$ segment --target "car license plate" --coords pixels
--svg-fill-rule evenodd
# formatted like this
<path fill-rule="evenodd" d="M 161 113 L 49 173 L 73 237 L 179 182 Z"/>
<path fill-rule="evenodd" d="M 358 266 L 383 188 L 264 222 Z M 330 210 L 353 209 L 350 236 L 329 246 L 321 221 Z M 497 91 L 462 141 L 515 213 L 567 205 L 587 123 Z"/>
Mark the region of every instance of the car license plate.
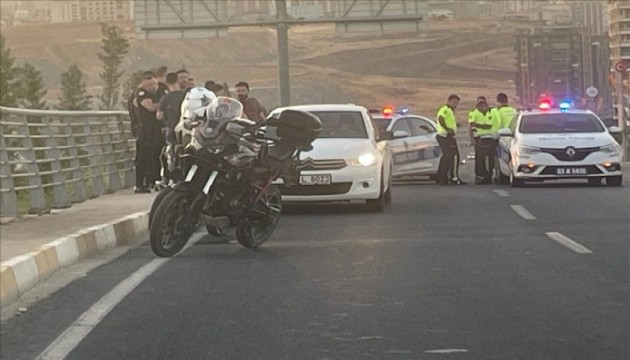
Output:
<path fill-rule="evenodd" d="M 559 168 L 555 171 L 557 175 L 587 175 L 588 173 L 587 169 L 585 168 Z"/>
<path fill-rule="evenodd" d="M 300 177 L 300 184 L 303 185 L 330 185 L 331 183 L 331 175 L 303 175 L 301 176 Z"/>

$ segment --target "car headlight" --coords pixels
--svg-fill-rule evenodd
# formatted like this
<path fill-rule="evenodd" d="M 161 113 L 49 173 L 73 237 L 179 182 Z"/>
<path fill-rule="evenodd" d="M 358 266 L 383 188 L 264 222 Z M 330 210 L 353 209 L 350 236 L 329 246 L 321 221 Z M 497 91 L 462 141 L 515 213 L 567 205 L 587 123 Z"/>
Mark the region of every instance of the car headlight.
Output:
<path fill-rule="evenodd" d="M 605 153 L 615 153 L 619 152 L 619 145 L 614 143 L 609 145 L 600 147 L 600 149 L 599 150 Z"/>
<path fill-rule="evenodd" d="M 525 155 L 531 155 L 536 154 L 541 152 L 541 149 L 537 147 L 526 146 L 520 145 L 518 148 L 519 153 Z"/>
<path fill-rule="evenodd" d="M 371 153 L 367 153 L 360 156 L 356 159 L 354 159 L 350 160 L 350 163 L 354 166 L 363 166 L 365 167 L 373 165 L 376 163 L 376 156 Z"/>

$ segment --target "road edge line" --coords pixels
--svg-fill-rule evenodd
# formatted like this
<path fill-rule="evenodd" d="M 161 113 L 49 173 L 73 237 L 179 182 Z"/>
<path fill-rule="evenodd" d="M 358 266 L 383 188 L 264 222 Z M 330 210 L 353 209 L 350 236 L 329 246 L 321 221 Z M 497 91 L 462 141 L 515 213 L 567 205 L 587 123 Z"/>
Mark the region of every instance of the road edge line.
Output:
<path fill-rule="evenodd" d="M 94 256 L 103 251 L 112 247 L 129 245 L 133 238 L 148 233 L 148 211 L 131 214 L 108 223 L 88 227 L 70 235 L 53 240 L 26 254 L 20 255 L 0 263 L 0 303 L 5 306 L 20 298 L 23 294 L 59 270 Z"/>

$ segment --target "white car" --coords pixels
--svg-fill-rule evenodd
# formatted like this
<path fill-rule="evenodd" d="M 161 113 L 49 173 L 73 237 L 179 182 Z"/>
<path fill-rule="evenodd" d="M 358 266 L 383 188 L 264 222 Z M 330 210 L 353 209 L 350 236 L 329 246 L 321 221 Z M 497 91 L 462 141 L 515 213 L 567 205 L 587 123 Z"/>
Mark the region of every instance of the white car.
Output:
<path fill-rule="evenodd" d="M 610 134 L 620 132 L 620 128 L 612 127 L 607 130 L 602 121 L 594 114 L 587 110 L 574 110 L 551 109 L 521 112 L 512 122 L 509 128 L 499 130 L 499 181 L 505 184 L 509 181 L 512 186 L 522 186 L 527 181 L 535 181 L 584 178 L 591 184 L 599 184 L 603 178 L 609 186 L 620 186 L 622 182 L 621 164 L 622 160 L 621 147 Z"/>
<path fill-rule="evenodd" d="M 441 151 L 436 138 L 437 131 L 435 122 L 425 117 L 409 114 L 404 108 L 396 110 L 391 107 L 386 107 L 381 110 L 369 110 L 378 131 L 392 131 L 394 139 L 389 141 L 393 156 L 393 178 L 409 176 L 428 176 L 432 178 L 437 174 Z"/>
<path fill-rule="evenodd" d="M 284 202 L 326 202 L 349 201 L 365 201 L 370 209 L 381 212 L 385 205 L 391 202 L 392 194 L 392 156 L 387 140 L 392 140 L 392 134 L 387 132 L 380 135 L 374 127 L 367 109 L 356 105 L 306 105 L 275 109 L 270 116 L 277 117 L 283 110 L 290 109 L 309 112 L 318 117 L 322 123 L 322 133 L 312 144 L 313 150 L 301 153 L 299 184 L 290 186 L 279 185 Z"/>

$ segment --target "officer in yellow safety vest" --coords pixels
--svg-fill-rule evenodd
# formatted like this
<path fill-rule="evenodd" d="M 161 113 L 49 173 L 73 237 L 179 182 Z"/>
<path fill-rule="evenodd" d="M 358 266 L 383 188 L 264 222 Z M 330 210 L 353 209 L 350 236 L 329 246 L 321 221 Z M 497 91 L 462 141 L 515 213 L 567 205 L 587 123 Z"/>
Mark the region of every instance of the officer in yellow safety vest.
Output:
<path fill-rule="evenodd" d="M 490 108 L 486 101 L 480 101 L 477 106 L 480 116 L 470 123 L 471 129 L 474 129 L 475 143 L 475 184 L 491 184 L 493 172 L 495 167 L 496 150 L 498 143 L 498 132 L 501 122 L 500 114 L 497 108 Z"/>
<path fill-rule="evenodd" d="M 487 99 L 483 96 L 479 96 L 476 101 L 477 101 L 475 108 L 469 112 L 468 116 L 469 130 L 469 135 L 471 146 L 476 147 L 477 137 L 475 134 L 476 127 L 471 124 L 478 123 L 483 123 L 483 119 L 485 115 L 480 109 L 480 105 L 484 103 L 487 108 Z"/>
<path fill-rule="evenodd" d="M 459 177 L 459 171 L 460 155 L 455 137 L 457 125 L 454 112 L 460 101 L 459 96 L 453 94 L 448 97 L 447 104 L 443 105 L 438 111 L 437 116 L 437 134 L 436 138 L 441 149 L 442 155 L 439 162 L 438 173 L 436 177 L 436 182 L 441 185 L 453 184 L 458 185 L 466 185 Z"/>
<path fill-rule="evenodd" d="M 508 96 L 504 93 L 499 93 L 496 98 L 498 105 L 497 109 L 501 117 L 500 128 L 509 128 L 510 124 L 517 114 L 517 110 L 509 105 Z"/>

